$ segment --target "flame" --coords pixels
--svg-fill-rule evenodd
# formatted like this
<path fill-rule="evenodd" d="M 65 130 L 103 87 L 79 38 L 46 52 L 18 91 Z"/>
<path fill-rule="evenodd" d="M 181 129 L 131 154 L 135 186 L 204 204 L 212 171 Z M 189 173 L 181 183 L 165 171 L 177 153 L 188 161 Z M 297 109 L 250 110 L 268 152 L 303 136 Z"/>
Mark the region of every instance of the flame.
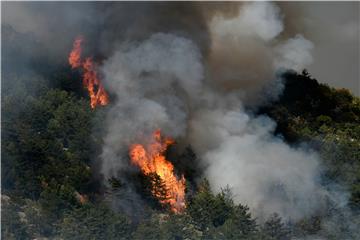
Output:
<path fill-rule="evenodd" d="M 77 68 L 81 66 L 81 56 L 82 50 L 81 45 L 83 41 L 83 38 L 80 36 L 76 38 L 73 44 L 73 49 L 70 53 L 69 58 L 69 63 L 73 69 Z"/>
<path fill-rule="evenodd" d="M 107 105 L 109 101 L 108 96 L 97 75 L 97 73 L 93 62 L 91 58 L 86 58 L 86 59 L 82 66 L 84 71 L 83 78 L 83 84 L 87 89 L 89 93 L 91 105 L 92 108 L 95 108 L 98 104 L 103 105 Z"/>
<path fill-rule="evenodd" d="M 166 190 L 166 195 L 165 199 L 160 199 L 160 196 L 157 196 L 155 192 L 152 193 L 159 199 L 160 203 L 165 204 L 169 204 L 173 212 L 178 213 L 182 211 L 185 207 L 185 180 L 184 175 L 178 180 L 174 173 L 174 165 L 165 158 L 164 154 L 169 145 L 173 144 L 175 142 L 169 138 L 162 138 L 160 129 L 153 133 L 152 138 L 149 144 L 145 145 L 139 144 L 133 144 L 130 148 L 129 154 L 131 159 L 131 162 L 139 167 L 145 175 L 152 173 L 156 173 L 164 183 Z"/>
<path fill-rule="evenodd" d="M 93 61 L 91 57 L 87 57 L 83 62 L 81 58 L 82 49 L 81 45 L 84 37 L 80 36 L 75 39 L 72 51 L 71 51 L 68 59 L 69 63 L 73 69 L 80 68 L 83 70 L 83 85 L 88 91 L 90 98 L 90 104 L 93 109 L 98 105 L 106 105 L 109 103 L 109 99 L 108 95 L 103 86 L 100 80 L 96 71 L 96 66 Z"/>

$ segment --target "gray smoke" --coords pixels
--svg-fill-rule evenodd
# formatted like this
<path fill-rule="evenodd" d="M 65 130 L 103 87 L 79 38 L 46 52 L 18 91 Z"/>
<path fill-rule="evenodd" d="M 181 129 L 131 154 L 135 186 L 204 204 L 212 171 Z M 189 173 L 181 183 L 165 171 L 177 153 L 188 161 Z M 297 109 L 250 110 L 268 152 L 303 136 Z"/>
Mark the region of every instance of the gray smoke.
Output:
<path fill-rule="evenodd" d="M 236 89 L 245 90 L 244 93 L 254 101 L 253 95 L 255 94 L 267 84 L 273 81 L 275 77 L 275 72 L 281 69 L 287 69 L 302 70 L 312 62 L 312 57 L 310 52 L 312 49 L 312 43 L 299 34 L 286 39 L 282 38 L 281 34 L 285 27 L 282 18 L 282 14 L 276 5 L 269 3 L 253 3 L 249 4 L 244 4 L 239 8 L 237 17 L 229 18 L 219 14 L 210 20 L 210 30 L 212 38 L 211 52 L 209 58 L 209 64 L 210 78 L 219 88 L 226 89 L 227 91 Z M 273 93 L 277 95 L 278 91 Z"/>
<path fill-rule="evenodd" d="M 354 94 L 360 96 L 360 73 L 359 69 L 360 61 L 360 3 L 356 1 L 344 3 L 344 2 L 333 2 L 325 3 L 319 2 L 284 2 L 278 3 L 284 13 L 284 20 L 287 26 L 285 35 L 289 34 L 292 35 L 301 32 L 306 38 L 311 40 L 315 47 L 312 52 L 313 58 L 313 62 L 308 68 L 309 72 L 316 78 L 334 87 L 341 87 L 349 89 Z"/>
<path fill-rule="evenodd" d="M 105 61 L 103 68 L 104 80 L 111 92 L 116 93 L 117 99 L 109 111 L 107 119 L 108 133 L 104 141 L 104 149 L 102 154 L 104 173 L 107 177 L 113 171 L 117 171 L 123 162 L 121 159 L 131 143 L 140 142 L 148 137 L 155 129 L 160 129 L 172 137 L 179 137 L 186 132 L 188 111 L 185 98 L 195 97 L 201 89 L 201 81 L 204 77 L 200 51 L 192 41 L 174 35 L 159 33 L 139 44 L 131 44 L 116 52 L 109 60 Z"/>
<path fill-rule="evenodd" d="M 65 59 L 74 38 L 79 34 L 84 34 L 93 53 L 96 48 L 99 55 L 108 56 L 124 41 L 143 40 L 156 32 L 175 32 L 193 40 L 205 56 L 213 43 L 213 37 L 210 33 L 209 24 L 214 18 L 221 18 L 232 19 L 228 23 L 234 22 L 243 4 L 247 5 L 247 9 L 242 11 L 242 16 L 243 23 L 233 28 L 243 28 L 248 26 L 247 33 L 255 33 L 261 38 L 270 38 L 278 31 L 282 31 L 278 39 L 286 39 L 295 37 L 299 32 L 314 44 L 313 54 L 313 63 L 308 66 L 310 73 L 318 79 L 333 86 L 349 88 L 353 93 L 358 95 L 360 78 L 358 68 L 360 63 L 359 54 L 360 29 L 359 20 L 359 2 L 332 2 L 327 4 L 319 2 L 278 2 L 270 4 L 258 4 L 263 6 L 256 9 L 243 2 L 211 3 L 177 3 L 157 2 L 153 3 L 135 2 L 124 2 L 120 3 L 110 2 L 2 2 L 2 25 L 10 25 L 17 31 L 21 33 L 31 33 L 42 46 L 42 51 L 53 60 Z M 254 59 L 251 54 L 247 54 L 254 62 L 265 63 L 263 59 Z M 244 54 L 251 52 L 244 49 L 238 52 Z M 278 13 L 276 17 L 271 19 L 273 11 Z"/>
<path fill-rule="evenodd" d="M 277 73 L 285 69 L 301 70 L 312 65 L 315 71 L 332 74 L 337 68 L 316 68 L 320 62 L 326 63 L 321 56 L 323 36 L 315 36 L 315 32 L 321 34 L 324 25 L 333 25 L 312 19 L 319 24 L 304 23 L 305 7 L 300 4 L 277 4 L 268 2 L 240 3 L 124 3 L 7 3 L 3 6 L 3 24 L 8 24 L 21 33 L 30 32 L 42 47 L 40 51 L 56 60 L 65 59 L 77 34 L 84 34 L 86 41 L 86 50 L 103 60 L 101 70 L 105 87 L 115 98 L 108 109 L 105 123 L 107 127 L 101 158 L 102 172 L 107 179 L 128 168 L 129 161 L 127 156 L 129 144 L 145 141 L 154 130 L 160 128 L 164 134 L 183 141 L 193 146 L 201 162 L 205 175 L 209 180 L 214 191 L 229 185 L 235 195 L 235 201 L 249 205 L 256 216 L 264 216 L 276 211 L 286 218 L 298 219 L 322 209 L 326 197 L 334 195 L 318 184 L 320 166 L 318 156 L 304 147 L 290 147 L 279 137 L 272 136 L 276 124 L 265 116 L 255 116 L 244 110 L 245 106 L 258 104 L 276 97 L 282 90 L 281 80 L 277 78 Z M 335 36 L 337 40 L 344 36 L 354 40 L 350 30 Z M 296 14 L 294 9 L 300 10 L 301 14 Z"/>
<path fill-rule="evenodd" d="M 206 165 L 206 174 L 214 190 L 219 191 L 227 184 L 233 192 L 237 202 L 247 204 L 258 217 L 277 212 L 283 216 L 297 219 L 308 215 L 321 208 L 326 193 L 316 181 L 319 171 L 319 162 L 316 154 L 307 152 L 301 149 L 295 149 L 288 146 L 279 138 L 273 137 L 272 133 L 275 125 L 273 121 L 265 117 L 252 118 L 247 114 L 241 111 L 218 109 L 210 109 L 199 113 L 198 117 L 191 122 L 195 143 L 195 149 L 204 148 L 204 152 L 201 156 Z"/>
<path fill-rule="evenodd" d="M 259 92 L 265 85 L 275 78 L 275 72 L 282 68 L 301 69 L 311 62 L 312 43 L 300 35 L 284 40 L 275 39 L 283 30 L 280 9 L 271 3 L 248 3 L 240 6 L 238 14 L 231 18 L 215 14 L 208 25 L 212 41 L 207 58 L 202 53 L 196 42 L 177 33 L 155 33 L 146 39 L 120 44 L 114 54 L 103 63 L 102 70 L 106 87 L 118 98 L 111 104 L 106 123 L 108 128 L 101 157 L 103 164 L 102 172 L 107 178 L 128 166 L 127 151 L 130 144 L 145 141 L 154 130 L 161 129 L 164 134 L 176 138 L 185 138 L 199 156 L 205 173 L 214 191 L 219 191 L 227 185 L 232 189 L 236 201 L 249 205 L 256 216 L 264 216 L 276 212 L 287 218 L 298 219 L 314 212 L 322 206 L 322 199 L 328 194 L 317 182 L 319 171 L 319 163 L 317 155 L 301 149 L 291 148 L 278 137 L 273 136 L 275 123 L 267 117 L 254 117 L 244 111 L 243 104 L 246 94 Z"/>

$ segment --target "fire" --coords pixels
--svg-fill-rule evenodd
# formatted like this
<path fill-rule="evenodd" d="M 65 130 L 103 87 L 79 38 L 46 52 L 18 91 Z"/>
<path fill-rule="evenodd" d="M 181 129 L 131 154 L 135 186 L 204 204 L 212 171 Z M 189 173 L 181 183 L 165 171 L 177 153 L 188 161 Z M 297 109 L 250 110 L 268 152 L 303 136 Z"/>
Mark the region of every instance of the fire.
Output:
<path fill-rule="evenodd" d="M 68 59 L 69 63 L 73 69 L 80 68 L 83 70 L 83 85 L 88 91 L 90 98 L 90 104 L 93 109 L 98 105 L 106 105 L 109 103 L 109 99 L 108 95 L 103 86 L 99 78 L 96 70 L 96 66 L 91 58 L 89 57 L 82 61 L 81 57 L 82 49 L 81 45 L 84 39 L 80 36 L 75 39 L 72 51 L 71 51 Z"/>
<path fill-rule="evenodd" d="M 83 77 L 83 84 L 87 89 L 89 93 L 91 105 L 92 108 L 95 108 L 97 104 L 103 105 L 107 105 L 109 101 L 108 96 L 97 75 L 97 73 L 93 62 L 91 58 L 86 58 L 85 62 L 83 64 L 83 68 L 84 72 Z"/>
<path fill-rule="evenodd" d="M 169 138 L 163 138 L 159 129 L 153 133 L 152 138 L 149 144 L 144 145 L 140 144 L 133 144 L 130 148 L 129 154 L 131 159 L 131 162 L 139 167 L 145 175 L 156 173 L 164 183 L 166 190 L 166 195 L 165 199 L 161 199 L 154 191 L 153 193 L 155 197 L 157 197 L 162 204 L 169 204 L 173 212 L 178 213 L 182 211 L 185 207 L 185 180 L 184 175 L 178 180 L 174 173 L 174 165 L 165 158 L 164 154 L 169 145 L 173 144 L 175 142 Z"/>
<path fill-rule="evenodd" d="M 77 68 L 81 66 L 81 54 L 82 52 L 81 45 L 83 41 L 83 39 L 80 35 L 79 37 L 75 39 L 73 46 L 73 50 L 71 52 L 69 56 L 69 63 L 73 69 Z"/>

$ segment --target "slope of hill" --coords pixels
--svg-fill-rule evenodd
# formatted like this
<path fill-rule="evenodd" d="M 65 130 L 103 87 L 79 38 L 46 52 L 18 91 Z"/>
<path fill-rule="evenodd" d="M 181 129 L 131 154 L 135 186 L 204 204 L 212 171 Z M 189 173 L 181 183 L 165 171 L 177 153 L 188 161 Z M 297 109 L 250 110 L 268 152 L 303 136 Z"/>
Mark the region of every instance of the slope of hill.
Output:
<path fill-rule="evenodd" d="M 212 193 L 206 180 L 195 186 L 190 186 L 187 195 L 187 210 L 182 214 L 169 214 L 167 210 L 155 203 L 153 198 L 149 199 L 148 179 L 143 176 L 131 176 L 141 182 L 139 191 L 145 199 L 145 207 L 136 218 L 121 211 L 113 211 L 106 202 L 106 194 L 122 194 L 123 184 L 116 179 L 109 179 L 111 188 L 104 192 L 92 160 L 100 152 L 101 140 L 101 129 L 94 130 L 94 126 L 101 126 L 101 114 L 93 114 L 82 94 L 60 87 L 52 89 L 41 81 L 41 90 L 33 95 L 32 84 L 16 85 L 16 91 L 5 91 L 2 95 L 2 235 L 5 239 L 55 238 L 60 239 L 255 239 L 286 239 L 316 236 L 328 239 L 356 239 L 357 233 L 356 227 L 359 223 L 360 193 L 360 99 L 353 96 L 345 89 L 336 90 L 319 83 L 305 71 L 301 74 L 289 72 L 284 75 L 284 92 L 277 101 L 261 108 L 257 114 L 267 114 L 278 123 L 275 134 L 282 135 L 287 142 L 294 145 L 307 144 L 320 154 L 324 168 L 321 181 L 327 187 L 342 186 L 343 191 L 349 193 L 349 199 L 344 199 L 344 206 L 330 206 L 325 211 L 297 222 L 289 222 L 280 218 L 276 213 L 263 221 L 254 219 L 247 207 L 233 202 L 230 190 L 226 188 L 219 194 Z M 181 158 L 196 158 L 190 146 Z M 183 171 L 196 171 L 196 166 L 190 166 Z M 5 82 L 17 82 L 10 75 Z M 161 194 L 162 183 L 157 183 L 158 190 Z M 35 76 L 33 84 L 40 84 Z"/>

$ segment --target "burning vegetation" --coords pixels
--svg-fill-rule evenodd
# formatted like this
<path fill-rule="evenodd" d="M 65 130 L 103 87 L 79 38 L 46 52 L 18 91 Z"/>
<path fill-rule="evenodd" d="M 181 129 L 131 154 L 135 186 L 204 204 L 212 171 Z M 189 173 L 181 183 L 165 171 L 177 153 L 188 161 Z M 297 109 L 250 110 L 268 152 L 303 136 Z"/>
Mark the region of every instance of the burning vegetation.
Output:
<path fill-rule="evenodd" d="M 288 17 L 278 3 L 263 3 L 205 4 L 160 3 L 69 4 L 62 10 L 46 4 L 52 20 L 60 12 L 60 21 L 45 21 L 46 25 L 56 23 L 42 43 L 48 43 L 48 48 L 11 28 L 4 28 L 4 85 L 2 109 L 2 205 L 2 239 L 257 239 L 265 240 L 316 239 L 359 239 L 360 209 L 360 99 L 343 90 L 337 90 L 318 83 L 307 71 L 299 72 L 312 62 L 311 51 L 317 45 L 289 28 Z M 57 39 L 55 32 L 61 33 L 63 38 L 56 44 L 47 39 Z M 63 18 L 75 12 L 77 17 Z M 79 29 L 74 27 L 74 21 L 79 21 Z M 46 12 L 34 7 L 40 15 Z"/>
<path fill-rule="evenodd" d="M 68 59 L 69 63 L 73 69 L 80 68 L 83 72 L 83 85 L 87 90 L 89 94 L 90 100 L 90 106 L 94 109 L 98 105 L 106 106 L 109 102 L 109 98 L 108 95 L 103 86 L 99 78 L 98 74 L 96 70 L 96 65 L 93 61 L 91 57 L 88 57 L 82 60 L 82 44 L 84 40 L 82 36 L 80 36 L 75 39 L 72 51 L 71 51 Z"/>
<path fill-rule="evenodd" d="M 158 199 L 161 204 L 170 206 L 171 212 L 180 213 L 185 207 L 185 179 L 183 175 L 179 180 L 176 176 L 175 177 L 173 164 L 166 159 L 164 154 L 170 144 L 174 144 L 174 140 L 170 138 L 165 138 L 161 136 L 161 130 L 156 130 L 153 134 L 147 145 L 137 144 L 131 145 L 129 152 L 132 163 L 140 168 L 144 175 L 155 174 L 164 185 L 164 195 L 155 190 L 155 183 L 152 183 L 152 194 Z M 107 105 L 109 102 L 109 98 L 97 74 L 95 65 L 91 57 L 87 57 L 83 62 L 81 57 L 82 53 L 82 44 L 84 40 L 82 36 L 78 36 L 73 43 L 73 48 L 69 56 L 68 61 L 73 69 L 80 68 L 83 70 L 83 85 L 88 90 L 90 98 L 90 104 L 93 109 L 98 105 Z"/>
<path fill-rule="evenodd" d="M 165 191 L 165 196 L 156 191 L 152 185 L 152 194 L 159 199 L 160 203 L 165 204 L 169 204 L 172 211 L 179 214 L 185 207 L 185 179 L 183 175 L 179 180 L 176 176 L 175 177 L 173 164 L 166 159 L 164 154 L 169 145 L 173 144 L 174 140 L 167 138 L 161 137 L 161 131 L 157 129 L 153 134 L 148 144 L 143 145 L 141 144 L 133 144 L 130 148 L 129 154 L 132 162 L 134 165 L 138 166 L 145 175 L 153 174 L 157 174 L 162 182 L 164 183 Z"/>

